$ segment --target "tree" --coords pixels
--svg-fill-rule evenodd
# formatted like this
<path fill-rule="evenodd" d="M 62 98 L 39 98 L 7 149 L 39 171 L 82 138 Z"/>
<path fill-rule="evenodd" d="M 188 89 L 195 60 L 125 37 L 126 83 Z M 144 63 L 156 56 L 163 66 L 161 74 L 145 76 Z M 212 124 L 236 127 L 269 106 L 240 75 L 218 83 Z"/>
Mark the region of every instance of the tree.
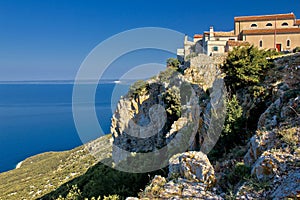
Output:
<path fill-rule="evenodd" d="M 180 63 L 178 59 L 174 58 L 171 58 L 167 59 L 167 66 L 170 67 L 177 68 L 175 69 L 179 68 Z"/>
<path fill-rule="evenodd" d="M 256 47 L 252 46 L 247 46 L 245 47 L 239 47 L 230 52 L 229 53 L 225 63 L 222 67 L 223 71 L 227 74 L 225 80 L 228 86 L 235 91 L 241 87 L 254 85 L 262 81 L 267 71 L 272 65 L 272 64 L 267 58 L 277 53 L 274 51 L 270 51 L 260 50 Z"/>

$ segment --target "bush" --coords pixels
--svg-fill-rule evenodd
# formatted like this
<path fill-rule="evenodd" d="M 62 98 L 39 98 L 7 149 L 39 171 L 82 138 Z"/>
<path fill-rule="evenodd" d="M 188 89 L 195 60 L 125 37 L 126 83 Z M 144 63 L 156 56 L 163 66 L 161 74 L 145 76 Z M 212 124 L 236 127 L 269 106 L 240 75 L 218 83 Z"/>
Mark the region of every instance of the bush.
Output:
<path fill-rule="evenodd" d="M 177 74 L 175 73 L 179 73 L 173 68 L 168 68 L 164 71 L 160 72 L 160 75 L 159 73 L 158 77 L 160 81 L 160 82 L 165 83 L 171 82 L 170 81 L 171 77 L 175 75 Z"/>
<path fill-rule="evenodd" d="M 240 135 L 242 131 L 243 111 L 242 107 L 240 106 L 238 101 L 236 95 L 233 95 L 232 99 L 228 100 L 227 99 L 226 110 L 226 116 L 224 125 L 223 130 L 221 136 L 221 142 L 223 139 L 224 144 L 223 144 L 226 148 L 232 147 L 232 143 L 233 144 L 240 141 L 241 137 Z"/>
<path fill-rule="evenodd" d="M 178 69 L 179 65 L 180 65 L 180 61 L 178 59 L 174 58 L 171 58 L 167 59 L 167 65 L 168 67 L 172 67 L 176 69 Z"/>
<path fill-rule="evenodd" d="M 300 47 L 297 47 L 293 49 L 293 53 L 300 52 Z"/>
<path fill-rule="evenodd" d="M 225 177 L 227 178 L 229 183 L 233 185 L 234 185 L 240 182 L 241 181 L 243 181 L 250 177 L 251 173 L 251 167 L 250 167 L 246 165 L 242 162 L 237 162 L 232 172 L 231 172 Z"/>
<path fill-rule="evenodd" d="M 165 105 L 168 118 L 169 119 L 173 122 L 174 121 L 178 119 L 181 115 L 181 103 L 180 92 L 178 88 L 174 87 L 170 88 L 163 94 L 163 97 Z"/>
<path fill-rule="evenodd" d="M 138 95 L 146 94 L 149 88 L 149 83 L 145 82 L 147 81 L 141 80 L 139 80 L 134 83 L 134 84 L 130 86 L 129 92 L 130 96 L 135 97 Z"/>
<path fill-rule="evenodd" d="M 226 76 L 225 80 L 228 86 L 235 91 L 241 87 L 255 85 L 263 80 L 267 71 L 273 64 L 267 58 L 273 55 L 278 54 L 274 51 L 270 51 L 260 50 L 256 47 L 252 46 L 248 46 L 246 47 L 239 47 L 230 52 L 229 53 L 225 63 L 222 67 L 222 70 L 225 72 Z"/>

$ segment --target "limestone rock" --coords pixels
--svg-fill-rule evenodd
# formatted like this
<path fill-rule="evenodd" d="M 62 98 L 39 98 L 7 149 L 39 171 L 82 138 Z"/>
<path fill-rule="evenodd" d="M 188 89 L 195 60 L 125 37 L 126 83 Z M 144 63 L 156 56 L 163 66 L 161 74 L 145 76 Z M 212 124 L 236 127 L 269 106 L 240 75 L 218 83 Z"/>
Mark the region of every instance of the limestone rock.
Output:
<path fill-rule="evenodd" d="M 211 164 L 206 155 L 201 152 L 189 151 L 189 152 L 178 154 L 172 157 L 169 161 L 169 173 L 168 177 L 170 178 L 175 177 L 179 177 L 192 181 L 200 182 L 204 184 L 207 188 L 211 187 L 215 182 L 215 179 L 214 170 Z"/>
<path fill-rule="evenodd" d="M 263 152 L 272 148 L 275 146 L 276 138 L 276 134 L 272 131 L 258 131 L 250 140 L 249 145 L 249 149 L 245 156 L 244 155 L 244 160 L 245 164 L 249 165 L 249 166 L 253 164 L 260 156 Z"/>
<path fill-rule="evenodd" d="M 300 199 L 300 171 L 293 171 L 292 173 L 291 171 L 287 177 L 275 191 L 272 195 L 272 198 L 276 200 L 289 198 L 294 199 Z"/>
<path fill-rule="evenodd" d="M 278 170 L 278 160 L 271 154 L 267 152 L 266 152 L 256 161 L 252 169 L 251 174 L 257 177 L 258 180 L 268 180 L 274 177 L 276 174 Z"/>
<path fill-rule="evenodd" d="M 180 178 L 166 182 L 165 178 L 164 178 L 160 176 L 155 176 L 155 177 L 151 182 L 149 186 L 145 189 L 143 196 L 141 199 L 170 199 L 174 200 L 185 199 L 192 199 L 201 200 L 205 199 L 218 200 L 222 200 L 223 198 L 211 191 L 208 191 L 205 186 L 201 183 L 195 182 L 188 180 Z"/>
<path fill-rule="evenodd" d="M 260 130 L 265 129 L 269 130 L 277 125 L 277 116 L 275 115 L 279 115 L 281 105 L 283 105 L 279 97 L 274 103 L 270 105 L 267 109 L 260 117 L 258 123 L 258 129 Z"/>

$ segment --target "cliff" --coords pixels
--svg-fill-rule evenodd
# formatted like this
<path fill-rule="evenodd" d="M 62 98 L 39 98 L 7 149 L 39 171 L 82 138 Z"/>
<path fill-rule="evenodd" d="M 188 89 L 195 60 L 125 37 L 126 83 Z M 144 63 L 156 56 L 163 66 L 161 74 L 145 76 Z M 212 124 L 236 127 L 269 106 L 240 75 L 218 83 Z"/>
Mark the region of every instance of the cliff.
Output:
<path fill-rule="evenodd" d="M 239 100 L 242 104 L 245 116 L 254 121 L 253 118 L 257 120 L 257 129 L 246 145 L 237 145 L 229 152 L 224 152 L 221 158 L 209 160 L 206 155 L 199 151 L 190 151 L 174 155 L 169 161 L 169 172 L 167 177 L 156 176 L 140 195 L 140 199 L 156 198 L 161 199 L 284 199 L 289 198 L 296 199 L 300 198 L 300 178 L 299 174 L 300 170 L 300 100 L 300 54 L 295 54 L 290 56 L 279 58 L 274 61 L 275 66 L 268 70 L 266 76 L 261 84 L 266 95 L 260 96 L 256 99 L 251 99 L 247 87 L 238 90 Z M 199 74 L 194 74 L 195 70 L 191 67 L 186 70 L 189 75 L 190 80 L 202 82 L 207 79 L 209 83 L 210 78 Z M 249 117 L 249 112 L 252 116 L 255 109 L 256 116 Z M 128 200 L 136 199 L 138 198 L 128 198 Z M 261 106 L 263 103 L 266 107 Z"/>
<path fill-rule="evenodd" d="M 120 99 L 116 110 L 112 118 L 111 131 L 114 141 L 112 157 L 117 166 L 121 170 L 133 172 L 144 172 L 151 171 L 162 168 L 168 165 L 167 161 L 175 154 L 184 152 L 187 150 L 201 150 L 207 153 L 214 145 L 221 131 L 225 116 L 225 110 L 224 101 L 226 95 L 223 80 L 217 62 L 208 56 L 203 55 L 197 58 L 207 62 L 202 62 L 196 59 L 191 62 L 191 66 L 182 73 L 171 67 L 150 80 L 144 82 L 140 81 L 133 85 L 128 94 Z M 131 155 L 134 151 L 135 163 L 128 164 L 127 160 L 134 156 Z M 209 123 L 214 121 L 214 125 Z M 201 82 L 199 78 L 202 77 Z"/>
<path fill-rule="evenodd" d="M 112 194 L 120 195 L 109 198 L 146 199 L 272 199 L 300 198 L 300 162 L 300 99 L 300 54 L 274 59 L 274 66 L 267 71 L 259 87 L 240 87 L 235 93 L 239 105 L 235 105 L 235 109 L 241 108 L 240 118 L 245 120 L 243 128 L 234 123 L 240 137 L 233 136 L 229 137 L 224 134 L 224 125 L 234 119 L 228 119 L 228 106 L 225 102 L 231 91 L 227 93 L 224 84 L 224 76 L 219 67 L 225 59 L 203 56 L 191 57 L 185 67 L 177 69 L 170 68 L 147 81 L 139 81 L 133 85 L 127 95 L 121 98 L 112 119 L 111 130 L 112 134 L 67 152 L 52 152 L 39 155 L 26 159 L 18 169 L 0 174 L 1 185 L 0 190 L 0 199 L 66 199 L 105 196 Z M 106 163 L 110 163 L 113 168 L 106 166 L 90 155 L 90 150 Z M 227 142 L 237 141 L 242 140 L 231 144 L 225 148 Z"/>

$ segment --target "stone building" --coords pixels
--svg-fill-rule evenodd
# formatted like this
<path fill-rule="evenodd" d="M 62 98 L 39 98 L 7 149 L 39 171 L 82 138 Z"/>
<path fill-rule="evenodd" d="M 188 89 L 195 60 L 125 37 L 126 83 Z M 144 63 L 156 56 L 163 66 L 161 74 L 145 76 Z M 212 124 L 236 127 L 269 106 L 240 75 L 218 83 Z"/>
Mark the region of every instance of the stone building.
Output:
<path fill-rule="evenodd" d="M 278 51 L 291 51 L 295 48 L 300 46 L 300 19 L 296 19 L 295 13 L 290 13 L 286 14 L 279 14 L 255 16 L 240 16 L 234 18 L 234 30 L 227 32 L 216 32 L 212 27 L 202 35 L 196 34 L 194 37 L 193 41 L 189 41 L 187 36 L 185 37 L 183 49 L 178 49 L 178 58 L 182 60 L 191 57 L 193 57 L 199 54 L 204 54 L 212 56 L 217 55 L 221 55 L 229 51 L 238 46 L 253 45 L 258 47 L 261 49 L 275 49 Z"/>
<path fill-rule="evenodd" d="M 204 32 L 204 36 L 202 40 L 203 48 L 204 48 L 207 55 L 217 55 L 224 54 L 225 52 L 225 48 L 227 41 L 235 41 L 237 40 L 237 36 L 234 33 L 234 31 L 228 32 L 215 32 L 213 28 L 214 27 L 210 27 L 210 31 L 208 32 Z"/>
<path fill-rule="evenodd" d="M 245 41 L 249 42 L 249 43 L 262 49 L 275 49 L 278 51 L 290 51 L 296 47 L 300 45 L 300 20 L 297 20 L 293 12 L 286 14 L 265 15 L 259 16 L 254 16 L 234 17 L 234 26 L 235 34 L 238 38 L 238 40 Z"/>

